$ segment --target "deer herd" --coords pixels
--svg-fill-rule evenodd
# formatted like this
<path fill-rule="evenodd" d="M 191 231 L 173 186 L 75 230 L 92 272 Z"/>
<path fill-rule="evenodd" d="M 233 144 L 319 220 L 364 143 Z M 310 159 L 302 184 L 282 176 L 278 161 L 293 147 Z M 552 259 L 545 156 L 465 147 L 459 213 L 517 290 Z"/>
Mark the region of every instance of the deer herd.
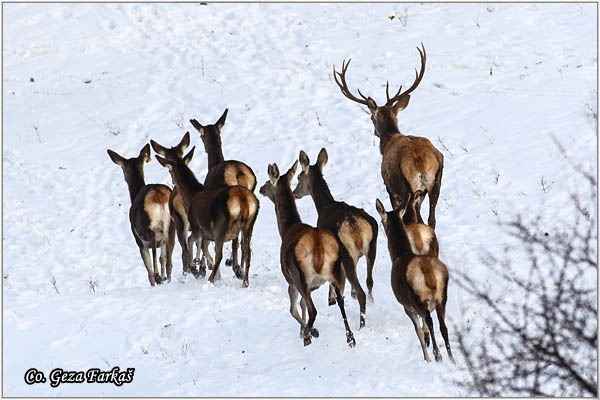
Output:
<path fill-rule="evenodd" d="M 252 232 L 259 210 L 259 201 L 254 193 L 257 183 L 253 170 L 241 161 L 224 160 L 220 135 L 228 115 L 226 110 L 214 125 L 202 125 L 194 119 L 189 122 L 199 133 L 208 157 L 208 174 L 201 184 L 189 166 L 195 147 L 184 154 L 190 143 L 189 131 L 175 147 L 166 147 L 152 140 L 144 146 L 137 157 L 127 159 L 108 149 L 111 160 L 122 168 L 131 198 L 129 217 L 132 231 L 152 286 L 171 279 L 173 250 L 176 236 L 182 250 L 183 274 L 191 273 L 196 277 L 206 276 L 206 267 L 213 270 L 208 279 L 212 284 L 219 277 L 224 243 L 232 241 L 232 269 L 245 288 L 249 286 Z M 427 349 L 431 341 L 436 362 L 443 360 L 436 342 L 431 314 L 435 309 L 449 358 L 453 361 L 445 319 L 445 309 L 447 298 L 448 270 L 438 256 L 438 243 L 435 232 L 435 208 L 439 196 L 443 169 L 443 155 L 426 138 L 404 135 L 398 128 L 397 113 L 407 107 L 412 92 L 419 86 L 425 71 L 426 53 L 423 44 L 419 50 L 421 66 L 412 85 L 405 91 L 400 87 L 394 96 L 389 97 L 389 81 L 386 85 L 386 103 L 381 106 L 358 90 L 359 97 L 352 94 L 345 79 L 350 60 L 342 63 L 341 73 L 333 69 L 335 82 L 345 97 L 368 107 L 382 157 L 381 173 L 393 209 L 387 212 L 379 198 L 374 202 L 386 235 L 392 264 L 391 283 L 393 293 L 414 325 L 426 361 L 431 361 Z M 364 210 L 334 199 L 323 174 L 329 158 L 327 150 L 322 148 L 312 165 L 308 154 L 301 150 L 297 161 L 282 175 L 276 163 L 267 165 L 268 179 L 258 191 L 274 204 L 281 242 L 280 255 L 281 270 L 288 285 L 291 314 L 300 325 L 300 333 L 305 346 L 320 335 L 314 325 L 317 312 L 310 293 L 325 283 L 329 283 L 329 305 L 338 304 L 344 322 L 348 346 L 354 347 L 356 342 L 347 319 L 344 304 L 344 289 L 347 278 L 360 308 L 360 328 L 365 326 L 367 296 L 357 277 L 357 263 L 362 255 L 366 258 L 368 299 L 373 300 L 373 270 L 376 254 L 379 223 Z M 143 165 L 150 160 L 150 144 L 156 154 L 156 159 L 170 173 L 174 187 L 145 183 Z M 318 213 L 317 228 L 303 223 L 296 207 L 296 200 L 310 195 Z M 423 223 L 419 209 L 426 195 L 430 196 L 428 224 Z M 300 171 L 296 188 L 291 186 L 299 161 Z M 208 249 L 209 240 L 214 242 L 214 260 Z M 241 239 L 241 265 L 237 257 Z M 157 262 L 162 266 L 159 274 Z"/>

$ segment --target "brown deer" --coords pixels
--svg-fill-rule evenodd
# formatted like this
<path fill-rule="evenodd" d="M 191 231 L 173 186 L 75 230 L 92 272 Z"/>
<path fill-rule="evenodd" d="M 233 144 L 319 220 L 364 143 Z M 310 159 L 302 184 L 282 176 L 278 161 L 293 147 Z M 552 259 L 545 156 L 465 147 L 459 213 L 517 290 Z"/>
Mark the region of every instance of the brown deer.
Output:
<path fill-rule="evenodd" d="M 234 160 L 225 160 L 222 151 L 221 132 L 226 120 L 228 109 L 225 109 L 225 111 L 215 124 L 203 126 L 195 119 L 191 119 L 190 122 L 195 129 L 199 132 L 204 145 L 204 149 L 208 156 L 208 173 L 204 181 L 204 186 L 208 188 L 218 188 L 228 186 L 240 185 L 253 192 L 257 183 L 255 175 L 250 167 L 242 162 Z M 232 260 L 227 260 L 225 264 L 229 265 L 233 264 L 235 270 L 239 270 L 237 252 L 239 243 L 237 238 L 232 241 Z M 208 252 L 204 254 L 209 257 Z"/>
<path fill-rule="evenodd" d="M 419 323 L 420 316 L 426 324 L 431 334 L 434 354 L 436 361 L 441 361 L 442 357 L 435 339 L 432 319 L 430 314 L 435 308 L 440 328 L 449 357 L 453 361 L 445 319 L 445 313 L 447 298 L 448 272 L 446 267 L 437 257 L 416 255 L 412 250 L 403 220 L 410 197 L 404 207 L 387 213 L 379 199 L 376 199 L 376 206 L 386 233 L 389 251 L 392 262 L 391 281 L 394 294 L 398 302 L 403 305 L 405 311 L 413 323 L 415 330 L 420 341 L 425 361 L 431 361 L 428 355 L 424 332 Z"/>
<path fill-rule="evenodd" d="M 400 132 L 397 121 L 397 113 L 407 107 L 410 99 L 410 94 L 419 86 L 425 71 L 426 53 L 422 42 L 423 50 L 417 48 L 421 57 L 421 71 L 416 73 L 416 78 L 412 86 L 405 91 L 401 93 L 402 85 L 393 97 L 389 98 L 389 80 L 386 85 L 386 104 L 379 107 L 371 97 L 366 97 L 358 90 L 361 99 L 353 95 L 348 88 L 345 75 L 351 60 L 343 62 L 341 72 L 337 72 L 334 65 L 333 71 L 334 79 L 345 97 L 360 104 L 366 105 L 371 113 L 371 119 L 375 127 L 374 135 L 380 138 L 380 151 L 382 155 L 381 173 L 394 209 L 403 206 L 402 202 L 409 192 L 415 196 L 417 219 L 421 222 L 420 208 L 426 194 L 429 194 L 429 212 L 428 225 L 434 228 L 436 224 L 435 209 L 439 197 L 443 167 L 443 154 L 435 148 L 427 138 L 405 135 Z"/>
<path fill-rule="evenodd" d="M 252 234 L 259 208 L 258 200 L 252 192 L 241 186 L 226 187 L 217 189 L 206 188 L 198 181 L 188 165 L 192 158 L 195 148 L 194 146 L 187 155 L 174 161 L 158 156 L 159 163 L 168 169 L 181 194 L 187 209 L 191 233 L 188 239 L 188 249 L 191 249 L 193 243 L 203 239 L 203 250 L 206 251 L 207 240 L 215 242 L 215 258 L 213 270 L 209 278 L 210 283 L 214 283 L 215 278 L 219 273 L 219 268 L 222 257 L 223 244 L 238 237 L 241 232 L 242 242 L 242 255 L 243 283 L 246 288 L 249 284 L 248 277 L 251 257 L 250 244 Z M 188 251 L 188 268 L 191 268 L 193 262 L 191 251 Z M 241 275 L 242 271 L 235 273 Z"/>
<path fill-rule="evenodd" d="M 323 169 L 329 159 L 326 149 L 322 148 L 319 153 L 315 164 L 311 166 L 308 155 L 301 149 L 299 159 L 302 170 L 298 177 L 298 183 L 293 193 L 297 200 L 307 195 L 311 195 L 318 213 L 317 227 L 330 230 L 342 244 L 352 259 L 353 267 L 350 271 L 346 270 L 346 275 L 357 295 L 362 314 L 364 313 L 365 303 L 365 294 L 357 278 L 356 266 L 360 257 L 365 255 L 367 259 L 367 285 L 369 296 L 372 300 L 373 279 L 372 274 L 376 253 L 378 230 L 377 221 L 363 210 L 339 201 L 335 201 L 323 176 Z M 330 285 L 329 301 L 330 305 L 335 304 L 335 298 L 332 287 Z"/>
<path fill-rule="evenodd" d="M 298 161 L 281 177 L 278 168 L 275 163 L 268 166 L 269 179 L 260 189 L 260 193 L 274 202 L 279 231 L 282 241 L 280 251 L 280 259 L 282 272 L 288 284 L 288 292 L 290 300 L 290 313 L 300 324 L 305 346 L 311 344 L 311 337 L 319 337 L 319 331 L 313 327 L 317 312 L 311 297 L 311 292 L 321 286 L 324 282 L 328 282 L 334 287 L 338 303 L 343 319 L 346 331 L 347 342 L 350 347 L 354 347 L 356 343 L 346 317 L 343 294 L 345 283 L 345 275 L 343 263 L 351 268 L 351 259 L 330 231 L 319 228 L 315 228 L 303 223 L 300 219 L 290 185 L 296 171 Z M 302 318 L 299 314 L 297 309 L 298 293 L 301 297 L 300 305 L 302 310 Z M 307 309 L 309 318 L 306 323 L 306 313 Z"/>
<path fill-rule="evenodd" d="M 113 162 L 121 167 L 130 192 L 131 206 L 129 212 L 130 223 L 132 232 L 148 274 L 148 279 L 151 285 L 159 284 L 165 279 L 170 280 L 172 268 L 172 253 L 174 246 L 174 239 L 175 233 L 174 226 L 170 225 L 171 220 L 168 202 L 172 191 L 168 186 L 160 184 L 145 184 L 143 166 L 144 162 L 150 162 L 150 147 L 147 143 L 142 149 L 137 157 L 126 159 L 110 149 L 106 151 Z M 161 274 L 158 273 L 157 260 L 157 248 L 161 249 L 160 259 L 161 269 Z M 151 263 L 148 249 L 152 249 L 152 261 Z"/>
<path fill-rule="evenodd" d="M 169 200 L 169 206 L 171 214 L 171 218 L 175 226 L 178 240 L 182 249 L 182 255 L 183 273 L 191 272 L 196 276 L 205 276 L 206 272 L 204 264 L 201 264 L 199 271 L 196 271 L 195 266 L 188 266 L 188 248 L 187 241 L 190 228 L 185 204 L 177 185 L 173 181 L 174 187 Z M 184 152 L 190 144 L 190 137 L 189 132 L 186 132 L 179 144 L 173 147 L 169 148 L 164 147 L 150 139 L 150 144 L 156 153 L 172 161 L 175 161 L 183 157 Z M 197 244 L 197 258 L 194 260 L 200 261 L 200 249 L 202 245 L 199 241 Z M 209 259 L 209 263 L 214 262 L 207 252 L 206 255 Z M 189 251 L 193 251 L 193 246 Z"/>
<path fill-rule="evenodd" d="M 413 198 L 409 203 L 403 218 L 411 248 L 414 254 L 419 255 L 426 255 L 438 258 L 439 254 L 439 246 L 434 229 L 429 226 L 419 222 L 415 207 L 415 199 Z"/>

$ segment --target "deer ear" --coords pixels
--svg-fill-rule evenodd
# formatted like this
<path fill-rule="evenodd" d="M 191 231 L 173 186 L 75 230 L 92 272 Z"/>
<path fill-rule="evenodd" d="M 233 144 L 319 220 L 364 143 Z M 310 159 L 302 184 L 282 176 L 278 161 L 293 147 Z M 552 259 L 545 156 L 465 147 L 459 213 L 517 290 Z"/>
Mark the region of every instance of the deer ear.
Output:
<path fill-rule="evenodd" d="M 310 163 L 308 155 L 302 150 L 300 150 L 299 157 L 300 164 L 302 168 L 302 169 L 305 173 L 308 169 Z"/>
<path fill-rule="evenodd" d="M 112 161 L 116 164 L 120 166 L 123 166 L 125 161 L 125 159 L 121 156 L 115 152 L 109 149 L 107 149 L 107 152 Z"/>
<path fill-rule="evenodd" d="M 296 159 L 294 163 L 287 172 L 286 175 L 288 179 L 288 182 L 291 183 L 296 172 L 297 167 L 298 163 L 298 159 L 297 161 Z"/>
<path fill-rule="evenodd" d="M 410 99 L 410 95 L 406 95 L 399 100 L 393 105 L 392 109 L 395 114 L 403 110 L 407 107 L 408 104 Z"/>
<path fill-rule="evenodd" d="M 372 114 L 376 111 L 378 107 L 375 101 L 370 97 L 368 97 L 367 100 L 367 105 Z"/>
<path fill-rule="evenodd" d="M 188 153 L 184 158 L 183 156 L 183 162 L 186 164 L 184 165 L 188 165 L 191 160 L 193 157 L 195 149 L 195 145 Z"/>
<path fill-rule="evenodd" d="M 154 151 L 158 154 L 163 155 L 161 156 L 166 156 L 166 151 L 168 150 L 153 140 L 150 140 L 150 143 Z"/>
<path fill-rule="evenodd" d="M 166 167 L 170 169 L 172 168 L 172 162 L 164 158 L 159 155 L 157 155 L 156 158 L 159 163 L 160 164 L 164 167 Z"/>
<path fill-rule="evenodd" d="M 268 165 L 268 173 L 271 184 L 275 185 L 280 177 L 280 173 L 278 167 L 276 163 L 274 163 Z"/>
<path fill-rule="evenodd" d="M 150 152 L 150 145 L 148 142 L 141 150 L 139 155 L 138 158 L 139 159 L 143 157 L 143 161 L 147 162 L 147 163 L 151 161 Z"/>
<path fill-rule="evenodd" d="M 202 135 L 200 136 L 204 136 L 205 132 L 204 128 L 197 120 L 193 119 L 191 119 L 190 122 L 195 129 Z"/>
<path fill-rule="evenodd" d="M 179 144 L 176 146 L 179 152 L 180 151 L 182 153 L 187 149 L 190 143 L 190 135 L 189 131 L 187 132 L 186 132 Z"/>
<path fill-rule="evenodd" d="M 217 122 L 216 123 L 217 130 L 220 131 L 223 127 L 224 126 L 228 111 L 227 107 L 224 112 Z"/>
<path fill-rule="evenodd" d="M 376 199 L 376 208 L 381 218 L 382 222 L 386 222 L 385 221 L 387 218 L 387 214 L 383 205 L 379 199 Z"/>
<path fill-rule="evenodd" d="M 327 164 L 328 160 L 328 154 L 325 148 L 322 148 L 319 153 L 316 164 L 318 165 L 321 171 L 323 171 L 324 166 Z"/>

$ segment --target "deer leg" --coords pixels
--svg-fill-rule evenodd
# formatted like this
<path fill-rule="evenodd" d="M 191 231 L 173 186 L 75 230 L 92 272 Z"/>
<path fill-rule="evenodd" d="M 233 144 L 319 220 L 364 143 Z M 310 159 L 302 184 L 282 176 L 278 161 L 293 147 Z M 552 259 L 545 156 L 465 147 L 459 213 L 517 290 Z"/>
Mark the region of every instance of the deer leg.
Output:
<path fill-rule="evenodd" d="M 242 232 L 242 268 L 244 272 L 243 281 L 244 286 L 247 287 L 249 286 L 249 272 L 251 257 L 251 248 L 250 244 L 253 231 L 253 223 L 249 228 Z"/>
<path fill-rule="evenodd" d="M 214 283 L 214 281 L 218 274 L 218 279 L 220 279 L 220 275 L 219 271 L 220 263 L 222 259 L 222 255 L 224 242 L 224 236 L 225 232 L 221 232 L 216 236 L 215 245 L 215 261 L 213 270 L 209 278 L 209 282 Z"/>
<path fill-rule="evenodd" d="M 429 329 L 424 319 L 422 319 L 422 327 L 424 334 L 424 338 L 426 346 L 429 347 L 430 343 L 430 334 Z"/>
<path fill-rule="evenodd" d="M 180 216 L 176 214 L 173 219 L 175 227 L 178 240 L 182 250 L 182 255 L 183 275 L 185 275 L 189 272 L 188 267 L 188 249 L 187 238 L 186 236 L 188 231 L 184 225 L 185 225 Z"/>
<path fill-rule="evenodd" d="M 166 253 L 167 259 L 167 278 L 169 282 L 171 280 L 172 268 L 173 267 L 172 260 L 172 255 L 175 245 L 175 238 L 176 232 L 175 224 L 171 223 L 169 227 L 169 233 L 167 245 L 167 255 Z"/>
<path fill-rule="evenodd" d="M 435 181 L 429 193 L 429 210 L 428 225 L 433 229 L 435 229 L 436 221 L 435 214 L 435 210 L 439 196 L 440 192 L 442 176 L 443 168 L 441 165 L 436 175 Z"/>
<path fill-rule="evenodd" d="M 156 239 L 153 240 L 152 249 L 152 259 L 153 265 L 154 279 L 157 284 L 161 284 L 162 283 L 162 279 L 160 273 L 159 275 L 158 267 L 157 252 Z M 156 236 L 156 234 L 153 235 Z"/>
<path fill-rule="evenodd" d="M 303 306 L 302 309 L 302 319 L 300 316 L 297 309 L 298 291 L 293 285 L 288 285 L 288 293 L 290 300 L 290 313 L 297 321 L 300 325 L 300 334 L 303 338 L 304 327 L 306 326 L 305 321 L 305 311 Z"/>
<path fill-rule="evenodd" d="M 318 337 L 319 335 L 317 328 L 313 328 L 314 322 L 316 318 L 317 312 L 311 297 L 310 290 L 307 290 L 307 288 L 303 288 L 302 298 L 304 302 L 307 309 L 309 318 L 307 323 L 304 329 L 304 335 L 303 333 L 304 341 L 304 345 L 306 346 L 311 344 L 311 336 Z"/>
<path fill-rule="evenodd" d="M 413 194 L 415 198 L 414 203 L 415 210 L 417 221 L 418 223 L 423 224 L 424 222 L 421 216 L 421 211 L 420 213 L 421 206 L 427 192 L 425 191 L 418 191 Z"/>
<path fill-rule="evenodd" d="M 209 245 L 209 241 L 205 240 L 203 240 L 199 243 L 201 243 L 203 255 L 206 258 L 207 262 L 207 266 L 209 270 L 213 270 L 214 268 L 214 261 L 211 255 L 210 254 L 208 247 Z"/>
<path fill-rule="evenodd" d="M 329 285 L 328 305 L 331 306 L 332 306 L 336 304 L 336 300 L 334 287 L 330 284 Z"/>
<path fill-rule="evenodd" d="M 161 279 L 165 281 L 167 277 L 166 272 L 166 267 L 167 255 L 166 257 L 168 243 L 164 242 L 161 246 L 160 250 L 161 250 L 159 259 L 161 267 Z"/>
<path fill-rule="evenodd" d="M 452 353 L 448 337 L 448 331 L 445 322 L 445 305 L 438 304 L 436 308 L 436 311 L 440 327 L 440 330 L 443 337 L 448 355 L 450 359 L 453 363 L 455 362 Z"/>
<path fill-rule="evenodd" d="M 304 326 L 306 322 L 306 318 L 307 308 L 306 303 L 303 298 L 301 298 L 300 303 L 301 308 L 302 312 L 302 321 L 304 322 Z"/>
<path fill-rule="evenodd" d="M 152 269 L 152 265 L 148 249 L 140 248 L 140 254 L 143 260 L 148 275 L 148 279 L 151 285 L 151 286 L 155 286 L 155 282 L 154 275 Z"/>
<path fill-rule="evenodd" d="M 366 299 L 366 295 L 359 282 L 356 270 L 356 265 L 353 260 L 349 255 L 346 250 L 342 249 L 341 252 L 342 262 L 346 277 L 350 283 L 353 290 L 356 292 L 360 310 L 360 328 L 365 327 Z"/>
<path fill-rule="evenodd" d="M 186 264 L 187 266 L 187 270 L 191 272 L 197 279 L 200 275 L 196 269 L 194 264 L 193 253 L 194 243 L 200 240 L 200 234 L 197 232 L 192 232 L 187 239 L 187 249 L 188 247 Z"/>
<path fill-rule="evenodd" d="M 432 362 L 428 354 L 426 346 L 425 346 L 423 330 L 422 329 L 419 322 L 419 318 L 417 314 L 408 310 L 405 306 L 404 310 L 411 320 L 420 342 L 422 349 L 425 361 Z"/>
<path fill-rule="evenodd" d="M 436 342 L 434 331 L 433 322 L 430 313 L 427 311 L 425 315 L 425 321 L 427 324 L 429 328 L 431 334 L 431 338 L 435 360 L 438 362 L 442 362 L 442 357 Z"/>
<path fill-rule="evenodd" d="M 336 285 L 335 290 L 337 298 L 337 302 L 341 312 L 345 327 L 346 331 L 347 343 L 352 349 L 356 344 L 353 334 L 348 323 L 345 311 L 343 294 Z"/>
<path fill-rule="evenodd" d="M 238 258 L 239 238 L 237 237 L 232 240 L 232 248 L 231 259 L 226 260 L 226 265 L 232 265 L 233 270 L 235 274 L 238 279 L 242 279 L 243 275 L 242 270 L 239 263 Z M 243 262 L 243 248 L 242 249 L 242 264 Z M 243 243 L 242 246 L 243 247 Z"/>
<path fill-rule="evenodd" d="M 366 258 L 367 262 L 367 275 L 366 282 L 368 290 L 368 297 L 371 302 L 373 302 L 373 297 L 372 293 L 373 285 L 374 284 L 372 275 L 373 271 L 374 264 L 376 256 L 377 236 L 374 234 L 370 244 L 368 253 Z"/>

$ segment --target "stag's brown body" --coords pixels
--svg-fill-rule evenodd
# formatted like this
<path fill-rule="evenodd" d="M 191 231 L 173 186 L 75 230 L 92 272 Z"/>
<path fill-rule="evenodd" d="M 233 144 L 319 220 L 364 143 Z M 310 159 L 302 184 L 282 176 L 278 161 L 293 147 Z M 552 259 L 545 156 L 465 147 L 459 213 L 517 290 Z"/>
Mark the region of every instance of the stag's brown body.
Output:
<path fill-rule="evenodd" d="M 416 89 L 424 75 L 426 60 L 426 55 L 424 47 L 422 51 L 418 48 L 421 58 L 421 70 L 417 73 L 413 86 L 401 93 L 402 85 L 394 96 L 390 98 L 389 93 L 389 81 L 386 87 L 386 104 L 379 107 L 371 97 L 366 97 L 359 91 L 361 98 L 354 96 L 348 88 L 345 75 L 350 62 L 343 62 L 341 72 L 333 71 L 335 80 L 344 95 L 351 100 L 367 106 L 370 112 L 376 135 L 380 138 L 380 150 L 382 157 L 381 174 L 387 189 L 392 205 L 396 208 L 403 206 L 402 202 L 410 193 L 416 200 L 416 211 L 418 218 L 418 222 L 422 222 L 420 214 L 420 207 L 425 195 L 429 194 L 429 212 L 428 225 L 434 228 L 436 224 L 435 209 L 439 196 L 444 161 L 442 153 L 435 148 L 427 138 L 405 135 L 400 132 L 397 121 L 397 113 L 407 107 L 410 97 L 410 93 Z"/>

